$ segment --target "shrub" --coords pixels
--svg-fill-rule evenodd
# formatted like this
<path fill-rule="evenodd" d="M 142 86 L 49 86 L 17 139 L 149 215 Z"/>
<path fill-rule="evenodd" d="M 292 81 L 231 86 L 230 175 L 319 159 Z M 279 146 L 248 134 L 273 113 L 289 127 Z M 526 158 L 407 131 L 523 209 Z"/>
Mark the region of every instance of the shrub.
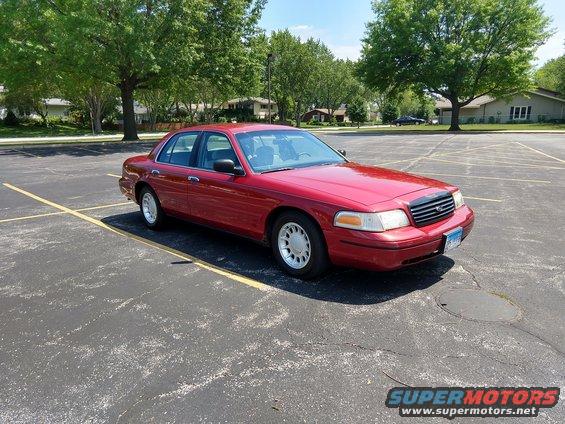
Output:
<path fill-rule="evenodd" d="M 227 117 L 223 116 L 219 116 L 217 120 L 218 123 L 227 123 L 228 121 Z"/>
<path fill-rule="evenodd" d="M 488 118 L 488 122 L 489 124 L 493 124 L 495 123 L 495 119 L 494 116 L 489 116 Z"/>
<path fill-rule="evenodd" d="M 475 122 L 475 117 L 469 117 L 467 120 L 467 124 L 474 124 Z"/>
<path fill-rule="evenodd" d="M 399 110 L 398 106 L 391 103 L 388 103 L 383 106 L 381 113 L 382 117 L 382 121 L 385 125 L 390 123 L 399 116 Z"/>
<path fill-rule="evenodd" d="M 10 109 L 7 113 L 6 117 L 4 119 L 4 124 L 7 126 L 17 126 L 19 123 L 19 121 L 17 117 L 13 111 L 11 110 Z"/>

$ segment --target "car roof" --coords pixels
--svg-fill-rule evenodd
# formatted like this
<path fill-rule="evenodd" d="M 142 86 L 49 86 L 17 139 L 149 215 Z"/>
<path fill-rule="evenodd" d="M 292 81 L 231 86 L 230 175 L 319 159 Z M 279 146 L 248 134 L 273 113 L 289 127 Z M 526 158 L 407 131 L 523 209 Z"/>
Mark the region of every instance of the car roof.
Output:
<path fill-rule="evenodd" d="M 176 131 L 177 132 L 189 130 L 194 131 L 204 131 L 206 130 L 211 131 L 215 130 L 232 132 L 233 134 L 246 132 L 266 130 L 300 130 L 299 128 L 283 125 L 266 124 L 256 123 L 222 123 L 220 124 L 217 123 L 213 124 L 209 124 L 193 126 Z"/>

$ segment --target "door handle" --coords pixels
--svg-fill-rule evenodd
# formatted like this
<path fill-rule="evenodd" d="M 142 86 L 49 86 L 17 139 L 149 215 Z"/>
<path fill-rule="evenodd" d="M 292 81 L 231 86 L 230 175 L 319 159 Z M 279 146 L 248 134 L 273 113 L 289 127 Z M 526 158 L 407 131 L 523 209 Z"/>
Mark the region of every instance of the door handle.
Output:
<path fill-rule="evenodd" d="M 151 170 L 151 174 L 154 175 L 158 175 L 161 173 L 159 172 L 161 171 L 155 169 Z"/>
<path fill-rule="evenodd" d="M 188 180 L 191 182 L 192 182 L 196 183 L 200 181 L 198 177 L 194 176 L 188 176 Z"/>

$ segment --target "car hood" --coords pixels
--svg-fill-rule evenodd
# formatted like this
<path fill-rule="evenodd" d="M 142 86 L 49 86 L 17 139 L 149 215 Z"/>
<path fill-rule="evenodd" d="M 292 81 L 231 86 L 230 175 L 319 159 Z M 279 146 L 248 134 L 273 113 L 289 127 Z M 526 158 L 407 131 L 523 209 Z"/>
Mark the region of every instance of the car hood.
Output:
<path fill-rule="evenodd" d="M 434 188 L 445 190 L 452 187 L 439 181 L 402 172 L 388 169 L 348 162 L 343 164 L 307 167 L 265 174 L 263 176 L 291 185 L 304 187 L 344 198 L 365 205 L 370 205 L 390 200 L 406 194 L 425 189 Z"/>

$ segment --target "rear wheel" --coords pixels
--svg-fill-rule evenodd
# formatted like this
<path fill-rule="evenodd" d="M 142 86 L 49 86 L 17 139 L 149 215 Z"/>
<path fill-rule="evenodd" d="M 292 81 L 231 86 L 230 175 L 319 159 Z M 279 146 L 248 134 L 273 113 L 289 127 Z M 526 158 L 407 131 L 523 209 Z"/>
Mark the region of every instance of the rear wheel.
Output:
<path fill-rule="evenodd" d="M 298 212 L 290 211 L 282 214 L 278 217 L 272 229 L 271 240 L 271 245 L 276 261 L 283 270 L 290 275 L 304 279 L 311 279 L 322 275 L 329 267 L 330 263 L 325 242 L 323 235 L 314 222 L 307 216 Z"/>
<path fill-rule="evenodd" d="M 141 189 L 139 200 L 140 198 L 139 204 L 143 219 L 147 227 L 151 229 L 158 229 L 162 227 L 165 220 L 165 215 L 160 205 L 160 203 L 155 193 L 151 188 L 146 186 Z"/>

